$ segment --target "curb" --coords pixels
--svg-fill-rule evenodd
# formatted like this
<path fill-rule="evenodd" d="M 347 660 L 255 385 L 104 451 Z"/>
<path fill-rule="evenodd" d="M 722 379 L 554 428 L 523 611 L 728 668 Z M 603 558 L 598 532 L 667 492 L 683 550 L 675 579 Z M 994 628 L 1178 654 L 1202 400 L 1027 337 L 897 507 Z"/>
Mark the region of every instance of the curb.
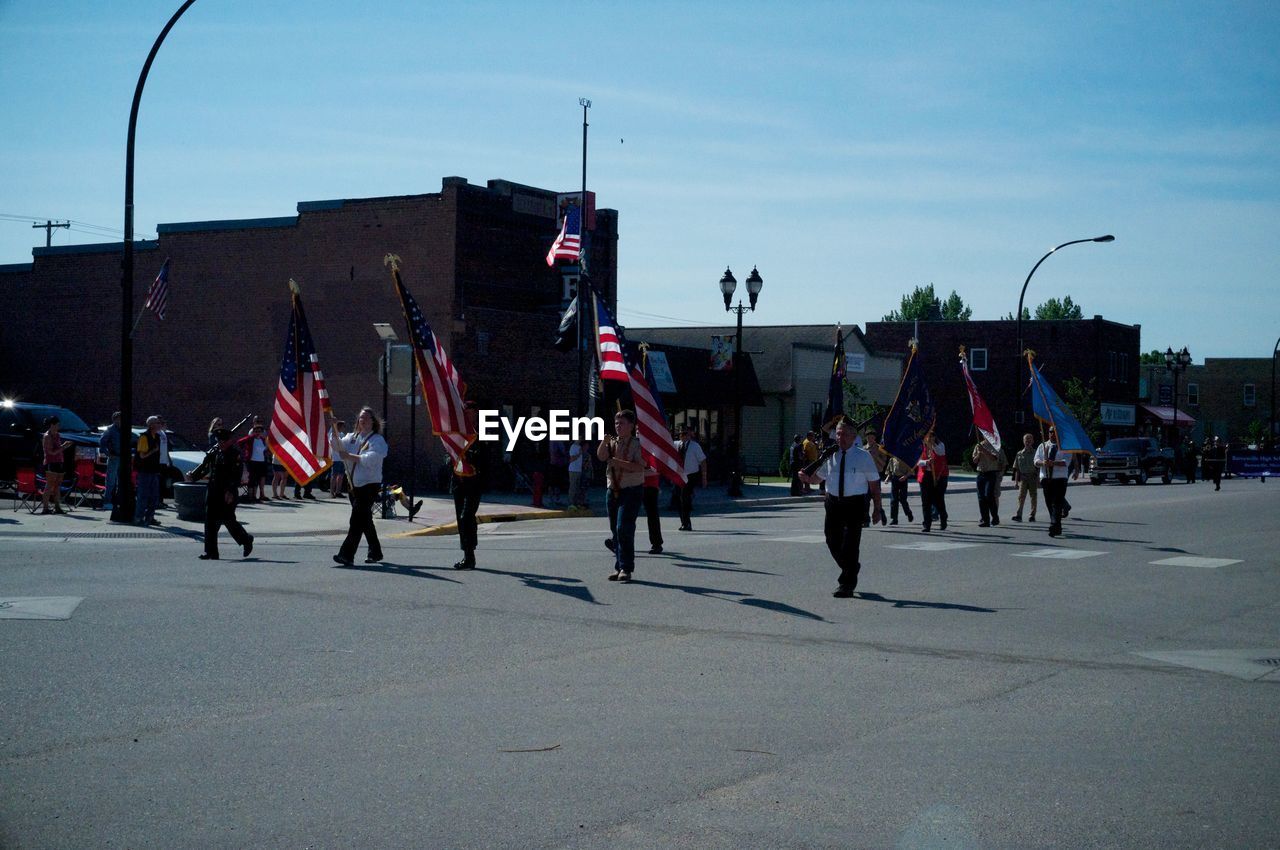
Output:
<path fill-rule="evenodd" d="M 476 519 L 477 525 L 481 524 L 562 518 L 584 518 L 594 516 L 594 512 L 586 511 L 552 510 L 534 510 L 515 513 L 499 513 L 478 515 Z M 397 533 L 389 536 L 396 539 L 430 536 L 456 535 L 458 531 L 457 522 L 452 522 L 416 530 Z"/>

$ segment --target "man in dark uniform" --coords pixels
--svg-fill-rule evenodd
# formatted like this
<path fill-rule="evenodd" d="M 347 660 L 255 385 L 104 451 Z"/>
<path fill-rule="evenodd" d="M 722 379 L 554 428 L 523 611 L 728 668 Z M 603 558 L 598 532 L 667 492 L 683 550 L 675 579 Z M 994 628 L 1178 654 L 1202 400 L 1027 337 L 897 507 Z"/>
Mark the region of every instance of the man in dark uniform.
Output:
<path fill-rule="evenodd" d="M 1203 470 L 1203 477 L 1205 481 L 1212 480 L 1215 486 L 1215 491 L 1220 490 L 1220 484 L 1225 468 L 1227 460 L 1227 450 L 1220 437 L 1215 436 L 1210 446 L 1202 454 Z"/>
<path fill-rule="evenodd" d="M 234 440 L 234 434 L 230 429 L 220 428 L 212 432 L 217 441 L 216 447 L 207 454 L 203 462 L 187 476 L 191 482 L 207 476 L 209 480 L 206 503 L 206 515 L 204 533 L 204 552 L 198 557 L 203 560 L 219 560 L 217 539 L 220 528 L 225 525 L 236 543 L 243 547 L 243 557 L 248 558 L 252 552 L 254 537 L 246 531 L 235 515 L 237 499 L 243 468 L 243 460 Z"/>
<path fill-rule="evenodd" d="M 462 461 L 453 465 L 450 488 L 453 494 L 460 545 L 464 555 L 463 559 L 452 566 L 457 570 L 470 570 L 476 568 L 475 553 L 478 538 L 476 517 L 483 488 L 482 476 L 484 463 L 479 441 L 472 441 L 464 452 Z M 475 433 L 477 429 L 476 402 L 466 402 L 466 416 L 469 433 Z"/>

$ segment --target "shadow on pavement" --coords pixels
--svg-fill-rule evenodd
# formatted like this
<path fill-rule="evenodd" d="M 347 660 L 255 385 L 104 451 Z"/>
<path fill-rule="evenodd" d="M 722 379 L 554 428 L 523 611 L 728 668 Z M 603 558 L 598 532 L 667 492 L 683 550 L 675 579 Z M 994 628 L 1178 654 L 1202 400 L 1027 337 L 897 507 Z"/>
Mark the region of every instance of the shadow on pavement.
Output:
<path fill-rule="evenodd" d="M 718 599 L 817 621 L 826 622 L 824 618 L 811 612 L 782 603 L 754 597 L 747 593 L 690 585 L 681 585 L 638 579 L 633 579 L 629 584 L 675 590 L 693 595 Z"/>
<path fill-rule="evenodd" d="M 520 579 L 525 586 L 566 596 L 589 604 L 600 605 L 604 604 L 594 598 L 589 588 L 579 579 L 575 578 L 511 571 L 507 571 L 490 568 L 476 568 L 475 572 L 479 572 L 509 576 Z"/>
<path fill-rule="evenodd" d="M 369 572 L 437 580 L 452 583 L 463 584 L 460 581 L 442 576 L 433 575 L 431 571 L 445 569 L 442 568 L 405 566 L 384 562 L 379 564 L 356 564 L 350 565 L 334 564 L 333 568 L 338 569 Z"/>
<path fill-rule="evenodd" d="M 977 613 L 996 613 L 998 609 L 952 603 L 928 602 L 923 601 L 887 598 L 877 593 L 857 592 L 857 597 L 864 600 L 879 602 L 890 603 L 896 608 L 923 608 L 941 610 L 953 610 Z"/>

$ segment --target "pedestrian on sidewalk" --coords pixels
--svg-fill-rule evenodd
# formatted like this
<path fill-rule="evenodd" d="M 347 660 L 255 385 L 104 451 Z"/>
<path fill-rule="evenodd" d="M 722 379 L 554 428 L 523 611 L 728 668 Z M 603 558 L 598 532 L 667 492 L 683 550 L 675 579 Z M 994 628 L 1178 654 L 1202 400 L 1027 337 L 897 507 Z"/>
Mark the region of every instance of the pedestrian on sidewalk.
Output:
<path fill-rule="evenodd" d="M 382 486 L 383 462 L 388 452 L 387 443 L 380 433 L 380 423 L 371 407 L 363 407 L 356 418 L 356 430 L 346 435 L 339 434 L 335 423 L 332 427 L 330 438 L 332 454 L 342 459 L 351 473 L 350 501 L 352 508 L 348 533 L 333 561 L 346 566 L 352 566 L 362 536 L 366 540 L 368 553 L 365 563 L 376 563 L 383 560 L 383 553 L 374 524 L 373 509 Z"/>
<path fill-rule="evenodd" d="M 483 475 L 487 471 L 479 441 L 475 440 L 468 445 L 461 461 L 455 463 L 452 469 L 450 488 L 454 498 L 455 516 L 463 559 L 452 566 L 456 570 L 470 570 L 476 567 L 475 550 L 478 544 L 477 515 L 484 486 Z M 465 415 L 468 433 L 474 434 L 478 432 L 477 402 L 469 401 L 465 403 Z"/>
<path fill-rule="evenodd" d="M 568 466 L 570 501 L 572 507 L 582 509 L 587 508 L 586 483 L 588 476 L 584 474 L 588 467 L 587 447 L 584 441 L 576 440 L 571 443 L 568 453 Z"/>
<path fill-rule="evenodd" d="M 838 598 L 851 598 L 856 588 L 860 571 L 860 543 L 867 501 L 872 500 L 874 521 L 883 521 L 879 472 L 869 453 L 863 448 L 854 445 L 857 434 L 852 423 L 842 418 L 836 429 L 837 450 L 827 457 L 812 475 L 802 472 L 800 477 L 808 483 L 826 482 L 824 534 L 829 551 L 840 569 L 837 588 L 832 595 Z"/>
<path fill-rule="evenodd" d="M 691 518 L 695 488 L 699 479 L 703 488 L 707 487 L 707 457 L 690 425 L 686 422 L 680 428 L 680 438 L 677 447 L 686 477 L 686 484 L 681 488 L 679 507 L 681 522 L 680 531 L 692 531 Z"/>
<path fill-rule="evenodd" d="M 254 416 L 249 434 L 238 441 L 239 448 L 248 468 L 249 502 L 266 502 L 265 491 L 266 480 L 271 474 L 269 459 L 270 455 L 265 438 L 265 428 L 261 416 Z"/>
<path fill-rule="evenodd" d="M 346 470 L 345 463 L 335 455 L 330 470 L 330 488 L 331 498 L 338 498 L 343 494 L 345 482 Z M 346 430 L 346 424 L 344 420 L 337 420 L 335 424 L 338 432 L 343 434 Z"/>
<path fill-rule="evenodd" d="M 207 476 L 209 480 L 206 497 L 206 515 L 204 529 L 204 552 L 197 557 L 203 560 L 219 560 L 217 539 L 221 527 L 225 525 L 235 542 L 243 548 L 243 557 L 248 558 L 252 552 L 254 537 L 248 533 L 236 517 L 237 498 L 243 471 L 243 460 L 235 443 L 234 433 L 225 427 L 219 427 L 210 432 L 216 441 L 215 448 L 207 453 L 202 463 L 185 478 L 189 481 L 196 481 Z"/>
<path fill-rule="evenodd" d="M 122 440 L 121 413 L 117 411 L 111 415 L 111 424 L 107 427 L 99 441 L 99 451 L 106 456 L 106 477 L 103 496 L 103 509 L 108 511 L 113 509 L 118 481 L 120 460 L 122 448 Z"/>
<path fill-rule="evenodd" d="M 155 511 L 159 501 L 159 494 L 161 470 L 160 461 L 160 417 L 153 415 L 146 419 L 147 430 L 139 436 L 136 449 L 137 469 L 137 484 L 135 522 L 142 525 L 160 525 L 155 518 Z"/>
<path fill-rule="evenodd" d="M 1023 448 L 1016 453 L 1014 464 L 1014 480 L 1018 485 L 1018 501 L 1017 510 L 1011 519 L 1017 522 L 1022 522 L 1024 504 L 1029 494 L 1031 505 L 1029 521 L 1035 523 L 1038 498 L 1039 478 L 1035 460 L 1036 451 L 1033 434 L 1025 433 L 1023 439 Z"/>
<path fill-rule="evenodd" d="M 60 434 L 60 419 L 55 416 L 48 416 L 43 423 L 47 430 L 42 436 L 42 445 L 45 467 L 45 487 L 41 494 L 42 504 L 42 514 L 56 513 L 65 514 L 61 504 L 61 486 L 65 473 L 65 451 L 73 445 L 70 441 L 63 440 Z M 55 506 L 50 510 L 50 500 Z"/>
<path fill-rule="evenodd" d="M 636 521 L 641 507 L 645 464 L 642 455 L 639 439 L 635 433 L 635 412 L 625 408 L 614 415 L 615 436 L 605 436 L 596 449 L 597 458 L 607 464 L 606 471 L 611 497 L 616 498 L 617 511 L 613 534 L 615 558 L 615 573 L 608 577 L 610 581 L 631 582 L 634 569 L 634 544 Z"/>

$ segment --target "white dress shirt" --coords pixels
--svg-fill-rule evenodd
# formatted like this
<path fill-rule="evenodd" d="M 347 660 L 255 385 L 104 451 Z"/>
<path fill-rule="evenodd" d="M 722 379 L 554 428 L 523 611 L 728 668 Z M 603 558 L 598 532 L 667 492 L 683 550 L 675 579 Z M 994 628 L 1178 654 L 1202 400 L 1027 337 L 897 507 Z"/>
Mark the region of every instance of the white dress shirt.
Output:
<path fill-rule="evenodd" d="M 826 459 L 815 472 L 815 477 L 827 482 L 826 491 L 828 495 L 848 497 L 868 494 L 870 482 L 879 480 L 879 472 L 874 461 L 866 450 L 860 447 L 852 447 L 847 450 L 838 450 Z M 844 463 L 843 491 L 841 487 L 840 474 L 842 458 Z"/>
<path fill-rule="evenodd" d="M 335 457 L 340 442 L 342 449 L 355 458 L 349 464 L 347 472 L 354 488 L 371 484 L 381 484 L 383 461 L 388 452 L 387 443 L 380 434 L 371 433 L 363 435 L 358 432 L 352 432 L 336 440 L 331 435 L 331 448 Z"/>
<path fill-rule="evenodd" d="M 1041 481 L 1053 478 L 1065 478 L 1067 474 L 1068 459 L 1066 453 L 1062 452 L 1060 447 L 1047 441 L 1038 446 L 1035 456 L 1035 461 L 1040 470 L 1040 477 Z M 1050 459 L 1051 453 L 1055 456 Z"/>

